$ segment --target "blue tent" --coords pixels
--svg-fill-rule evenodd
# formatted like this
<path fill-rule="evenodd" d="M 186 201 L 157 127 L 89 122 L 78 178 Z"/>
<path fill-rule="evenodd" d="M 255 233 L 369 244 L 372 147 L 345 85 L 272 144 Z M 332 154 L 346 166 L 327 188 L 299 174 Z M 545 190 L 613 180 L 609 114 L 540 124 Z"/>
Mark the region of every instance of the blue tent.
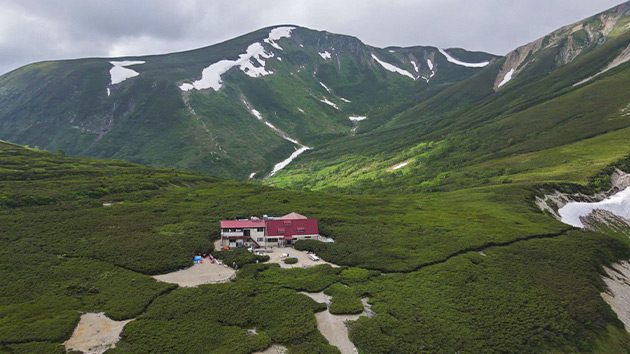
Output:
<path fill-rule="evenodd" d="M 195 256 L 194 259 L 194 263 L 200 263 L 202 261 L 202 257 L 200 256 Z"/>

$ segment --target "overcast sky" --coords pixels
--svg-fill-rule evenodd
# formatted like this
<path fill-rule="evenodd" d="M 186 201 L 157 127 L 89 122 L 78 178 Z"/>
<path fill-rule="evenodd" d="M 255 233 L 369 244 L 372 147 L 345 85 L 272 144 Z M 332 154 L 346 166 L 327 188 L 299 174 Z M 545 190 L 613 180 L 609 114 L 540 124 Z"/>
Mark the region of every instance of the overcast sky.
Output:
<path fill-rule="evenodd" d="M 368 44 L 380 47 L 391 46 L 432 45 L 442 47 L 457 47 L 503 54 L 565 25 L 595 14 L 623 2 L 619 0 L 392 0 L 382 1 L 360 0 L 246 0 L 137 0 L 0 0 L 0 74 L 35 61 L 84 57 L 140 55 L 173 52 L 210 45 L 264 27 L 277 24 L 294 24 L 316 29 L 355 36 Z"/>

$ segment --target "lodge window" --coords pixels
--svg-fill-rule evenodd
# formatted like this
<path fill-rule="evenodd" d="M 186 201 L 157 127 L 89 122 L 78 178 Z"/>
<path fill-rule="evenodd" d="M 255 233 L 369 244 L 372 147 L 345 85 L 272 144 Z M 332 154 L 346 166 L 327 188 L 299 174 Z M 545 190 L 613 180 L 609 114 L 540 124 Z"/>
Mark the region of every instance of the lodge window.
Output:
<path fill-rule="evenodd" d="M 312 238 L 310 237 L 312 236 L 306 236 L 303 238 L 308 239 Z"/>
<path fill-rule="evenodd" d="M 264 228 L 257 228 L 257 232 L 264 232 Z"/>
<path fill-rule="evenodd" d="M 286 221 L 285 220 L 284 225 L 287 226 L 291 225 L 291 222 L 290 221 Z"/>
<path fill-rule="evenodd" d="M 259 242 L 261 242 L 265 239 L 261 237 L 257 238 L 258 243 Z"/>

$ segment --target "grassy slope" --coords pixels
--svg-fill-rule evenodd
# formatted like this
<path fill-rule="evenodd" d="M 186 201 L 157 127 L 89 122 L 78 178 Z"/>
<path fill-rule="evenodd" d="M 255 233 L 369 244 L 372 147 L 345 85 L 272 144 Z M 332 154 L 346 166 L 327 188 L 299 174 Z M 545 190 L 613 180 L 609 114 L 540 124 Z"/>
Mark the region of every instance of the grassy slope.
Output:
<path fill-rule="evenodd" d="M 616 240 L 601 235 L 576 233 L 558 237 L 568 228 L 540 213 L 530 204 L 534 190 L 526 184 L 503 185 L 441 193 L 390 196 L 336 196 L 311 192 L 287 191 L 214 179 L 187 172 L 151 169 L 127 163 L 68 158 L 1 143 L 0 230 L 3 253 L 0 277 L 12 280 L 1 288 L 0 346 L 6 351 L 40 351 L 69 337 L 80 311 L 104 311 L 115 319 L 131 318 L 149 310 L 124 331 L 124 344 L 115 352 L 186 352 L 186 347 L 197 345 L 222 352 L 247 353 L 264 348 L 272 342 L 286 343 L 295 353 L 334 352 L 314 329 L 312 313 L 322 308 L 286 289 L 321 291 L 337 281 L 350 285 L 352 293 L 332 287 L 339 312 L 353 312 L 357 296 L 369 295 L 379 315 L 354 326 L 351 333 L 359 348 L 371 352 L 387 352 L 386 348 L 430 348 L 427 352 L 443 352 L 453 348 L 481 352 L 504 340 L 498 333 L 474 328 L 492 328 L 498 325 L 490 309 L 502 308 L 502 325 L 529 343 L 503 352 L 552 348 L 562 352 L 591 351 L 598 341 L 613 346 L 606 336 L 614 336 L 622 343 L 630 343 L 630 337 L 617 331 L 620 325 L 598 294 L 603 289 L 598 277 L 601 266 L 626 255 L 626 248 Z M 344 265 L 361 267 L 334 271 L 324 266 L 308 271 L 286 271 L 264 265 L 243 269 L 236 284 L 174 290 L 169 285 L 157 283 L 145 275 L 168 271 L 188 265 L 193 250 L 211 250 L 218 219 L 282 213 L 295 211 L 319 218 L 322 232 L 338 241 L 317 251 L 326 259 Z M 486 248 L 490 243 L 507 245 L 490 249 L 486 260 L 461 251 Z M 465 264 L 487 261 L 493 272 L 480 278 L 479 269 Z M 554 281 L 558 276 L 580 286 L 578 293 Z M 363 269 L 375 269 L 406 274 L 377 276 Z M 222 297 L 249 299 L 227 308 Z M 419 331 L 416 324 L 419 318 L 428 326 L 440 331 Z M 245 330 L 256 326 L 261 334 L 254 338 L 245 336 Z M 513 277 L 509 274 L 538 272 L 540 277 Z M 459 278 L 468 279 L 469 288 L 458 290 Z M 425 313 L 428 302 L 436 306 L 432 316 Z M 543 239 L 507 244 L 537 235 Z M 414 310 L 404 317 L 396 312 L 401 308 Z M 410 296 L 391 299 L 390 291 Z M 451 338 L 438 348 L 428 344 Z M 103 208 L 102 201 L 123 202 Z M 515 253 L 529 262 L 513 262 Z M 505 293 L 514 298 L 514 304 L 506 303 Z M 469 314 L 454 322 L 463 310 Z M 151 300 L 165 291 L 171 294 Z M 426 297 L 436 293 L 440 301 Z M 180 311 L 180 306 L 197 311 Z M 381 335 L 370 334 L 378 327 Z M 282 332 L 297 325 L 296 331 Z M 286 301 L 296 304 L 287 308 Z"/>
<path fill-rule="evenodd" d="M 519 86 L 506 88 L 496 94 L 477 89 L 485 87 L 491 91 L 491 84 L 500 62 L 467 81 L 449 88 L 418 106 L 398 114 L 385 126 L 352 139 L 335 142 L 298 160 L 271 180 L 274 185 L 284 187 L 337 190 L 341 188 L 355 192 L 410 191 L 426 190 L 488 184 L 490 178 L 516 173 L 508 161 L 537 157 L 544 166 L 530 164 L 529 169 L 537 171 L 541 167 L 552 169 L 553 155 L 561 151 L 561 147 L 588 141 L 590 149 L 587 162 L 599 165 L 597 160 L 604 156 L 609 161 L 621 158 L 628 152 L 622 146 L 610 146 L 605 138 L 594 138 L 608 134 L 620 140 L 629 125 L 625 110 L 630 100 L 630 96 L 625 88 L 630 77 L 630 66 L 626 64 L 587 84 L 574 88 L 572 84 L 597 71 L 625 47 L 630 39 L 629 32 L 610 41 L 596 51 L 586 54 L 571 64 L 557 70 L 547 76 L 533 78 Z M 393 173 L 387 168 L 408 160 L 410 166 Z M 561 170 L 564 159 L 555 157 L 555 167 Z M 570 157 L 568 163 L 577 163 Z M 546 161 L 541 161 L 542 156 L 547 156 Z M 462 176 L 462 169 L 469 176 Z"/>
<path fill-rule="evenodd" d="M 410 55 L 420 63 L 422 74 L 429 75 L 423 59 L 436 49 L 425 47 L 405 48 L 394 54 L 382 49 L 369 47 L 356 38 L 297 27 L 290 38 L 279 39 L 283 50 L 269 49 L 275 56 L 266 60 L 266 68 L 275 74 L 259 78 L 247 77 L 236 67 L 223 75 L 223 87 L 219 93 L 209 90 L 186 95 L 177 87 L 184 82 L 189 83 L 199 79 L 204 68 L 223 59 L 237 59 L 251 43 L 260 42 L 269 35 L 269 27 L 212 46 L 180 53 L 121 59 L 145 60 L 145 64 L 132 66 L 141 75 L 110 86 L 110 59 L 97 58 L 37 63 L 16 70 L 0 77 L 0 138 L 53 151 L 61 149 L 71 155 L 121 159 L 152 166 L 186 168 L 244 180 L 254 171 L 260 178 L 292 153 L 294 146 L 279 137 L 251 115 L 241 102 L 241 94 L 272 123 L 307 146 L 321 146 L 332 140 L 349 136 L 353 126 L 347 116 L 365 114 L 388 105 L 422 101 L 449 86 L 474 74 L 479 69 L 467 69 L 450 64 L 440 56 L 434 59 L 439 75 L 429 85 L 422 80 L 415 80 L 387 71 L 371 60 L 370 53 L 375 52 L 383 59 L 412 71 Z M 334 52 L 332 60 L 325 60 L 317 53 L 326 50 Z M 336 103 L 339 111 L 319 101 L 324 98 Z M 328 94 L 319 81 L 325 83 L 333 92 Z M 389 116 L 381 114 L 378 121 L 389 121 Z M 368 130 L 378 126 L 366 124 L 360 129 Z"/>

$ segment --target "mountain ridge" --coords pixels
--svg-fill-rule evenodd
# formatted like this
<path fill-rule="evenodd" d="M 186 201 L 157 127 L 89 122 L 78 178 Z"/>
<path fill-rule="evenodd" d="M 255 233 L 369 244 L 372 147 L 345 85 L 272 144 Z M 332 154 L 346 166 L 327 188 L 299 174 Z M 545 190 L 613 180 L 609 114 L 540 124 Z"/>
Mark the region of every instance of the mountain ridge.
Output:
<path fill-rule="evenodd" d="M 278 135 L 274 129 L 266 131 L 268 123 L 306 146 L 318 146 L 333 138 L 352 134 L 362 123 L 349 120 L 348 116 L 361 116 L 373 109 L 407 100 L 425 91 L 437 91 L 469 76 L 477 70 L 452 64 L 430 47 L 414 47 L 399 53 L 366 45 L 355 37 L 296 27 L 286 36 L 277 39 L 285 48 L 269 38 L 271 32 L 284 26 L 272 26 L 210 46 L 183 52 L 149 56 L 73 60 L 32 64 L 0 77 L 0 138 L 52 150 L 62 149 L 71 155 L 119 158 L 154 166 L 189 168 L 245 180 L 253 173 L 263 177 L 278 163 L 292 154 L 295 145 Z M 181 87 L 202 79 L 202 74 L 213 62 L 231 66 L 215 76 L 215 88 L 220 80 L 226 83 L 219 91 L 191 90 L 182 93 Z M 114 84 L 107 73 L 113 68 L 111 62 L 115 62 L 120 72 L 138 73 Z M 252 55 L 245 54 L 251 43 L 260 43 Z M 266 118 L 257 123 L 253 109 Z M 494 56 L 487 54 L 483 59 L 494 60 Z M 143 61 L 130 66 L 126 61 Z M 246 71 L 257 74 L 249 78 Z M 485 54 L 473 53 L 477 58 Z"/>

